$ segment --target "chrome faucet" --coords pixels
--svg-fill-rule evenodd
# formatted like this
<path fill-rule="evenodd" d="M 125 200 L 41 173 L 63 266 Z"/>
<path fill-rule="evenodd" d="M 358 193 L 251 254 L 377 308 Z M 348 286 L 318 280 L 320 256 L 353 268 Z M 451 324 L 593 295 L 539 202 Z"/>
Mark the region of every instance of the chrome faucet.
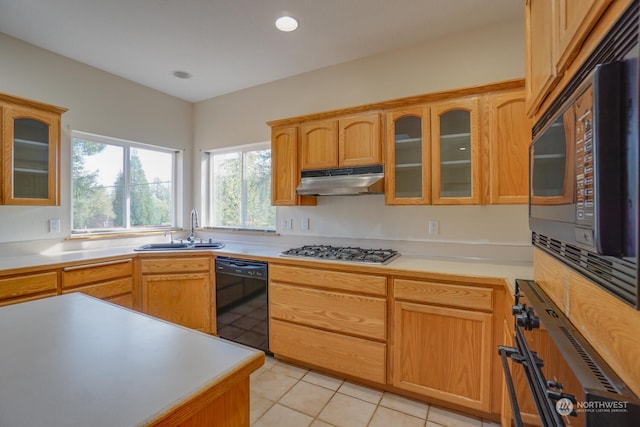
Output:
<path fill-rule="evenodd" d="M 190 232 L 190 233 L 187 239 L 188 243 L 195 243 L 195 228 L 199 227 L 198 220 L 198 213 L 196 209 L 195 208 L 191 211 Z"/>

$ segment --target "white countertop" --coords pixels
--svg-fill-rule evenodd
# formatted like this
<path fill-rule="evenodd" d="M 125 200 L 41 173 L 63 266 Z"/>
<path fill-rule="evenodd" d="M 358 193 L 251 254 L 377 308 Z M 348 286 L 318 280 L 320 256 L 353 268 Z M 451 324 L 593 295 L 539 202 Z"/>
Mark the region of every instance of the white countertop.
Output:
<path fill-rule="evenodd" d="M 0 308 L 0 427 L 32 427 L 36 426 L 59 427 L 119 427 L 144 425 L 218 381 L 227 374 L 259 356 L 261 352 L 147 316 L 77 293 L 42 299 Z"/>
<path fill-rule="evenodd" d="M 365 264 L 375 269 L 389 269 L 399 271 L 429 272 L 463 276 L 505 278 L 513 290 L 515 284 L 515 279 L 533 279 L 533 263 L 481 259 L 475 258 L 422 256 L 410 254 L 404 254 L 385 265 Z M 134 251 L 135 246 L 122 246 L 122 247 L 56 252 L 49 254 L 44 254 L 9 256 L 0 257 L 0 270 L 5 270 L 71 263 L 90 263 L 101 258 L 141 254 Z M 251 258 L 257 258 L 267 261 L 282 261 L 301 258 L 285 258 L 279 256 L 280 252 L 287 250 L 288 246 L 271 245 L 255 243 L 245 243 L 225 242 L 225 247 L 211 252 L 221 255 Z M 343 265 L 362 265 L 362 264 L 320 260 L 316 259 L 306 259 L 321 265 L 329 265 L 339 263 Z M 163 252 L 176 255 L 185 255 L 194 254 L 193 250 Z M 144 252 L 150 254 L 162 252 Z"/>

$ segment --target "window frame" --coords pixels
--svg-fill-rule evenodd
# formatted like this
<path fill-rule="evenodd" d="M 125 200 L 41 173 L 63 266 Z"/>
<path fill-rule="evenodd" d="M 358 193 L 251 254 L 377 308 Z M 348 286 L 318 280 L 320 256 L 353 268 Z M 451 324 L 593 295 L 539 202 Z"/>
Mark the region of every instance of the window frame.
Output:
<path fill-rule="evenodd" d="M 271 150 L 271 141 L 264 141 L 260 142 L 214 149 L 203 150 L 202 198 L 206 221 L 208 225 L 204 228 L 213 230 L 224 231 L 235 231 L 265 233 L 276 233 L 277 220 L 274 215 L 273 228 L 251 228 L 246 226 L 247 191 L 246 170 L 244 166 L 244 157 L 246 153 L 254 151 Z M 229 154 L 232 153 L 240 153 L 242 159 L 241 163 L 242 173 L 241 194 L 243 208 L 241 213 L 242 225 L 237 227 L 229 226 L 230 227 L 213 225 L 215 209 L 214 205 L 213 190 L 214 173 L 213 166 L 213 155 L 220 155 Z"/>
<path fill-rule="evenodd" d="M 69 187 L 71 196 L 70 211 L 70 231 L 71 237 L 96 236 L 104 235 L 105 236 L 123 234 L 128 235 L 182 229 L 178 225 L 183 204 L 183 192 L 178 190 L 182 187 L 183 175 L 184 149 L 173 148 L 149 144 L 113 137 L 95 134 L 72 129 L 70 137 L 71 146 L 70 153 L 70 160 L 71 170 Z M 73 152 L 73 145 L 76 138 L 123 148 L 123 191 L 126 196 L 124 207 L 124 217 L 125 223 L 123 228 L 103 229 L 73 229 L 74 201 Z M 141 227 L 131 228 L 131 217 L 130 194 L 131 185 L 130 162 L 131 149 L 137 149 L 172 154 L 171 194 L 172 198 L 171 208 L 172 212 L 172 223 L 168 226 Z"/>

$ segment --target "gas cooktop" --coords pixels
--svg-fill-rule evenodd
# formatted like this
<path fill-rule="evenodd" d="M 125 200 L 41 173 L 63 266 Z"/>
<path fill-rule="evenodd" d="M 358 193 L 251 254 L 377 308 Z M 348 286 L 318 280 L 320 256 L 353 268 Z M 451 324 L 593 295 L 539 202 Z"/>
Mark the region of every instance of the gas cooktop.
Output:
<path fill-rule="evenodd" d="M 298 248 L 294 248 L 284 251 L 279 255 L 287 257 L 313 258 L 330 260 L 376 264 L 385 264 L 398 257 L 400 253 L 394 250 L 388 249 L 365 249 L 357 247 L 339 247 L 327 245 L 306 245 Z"/>

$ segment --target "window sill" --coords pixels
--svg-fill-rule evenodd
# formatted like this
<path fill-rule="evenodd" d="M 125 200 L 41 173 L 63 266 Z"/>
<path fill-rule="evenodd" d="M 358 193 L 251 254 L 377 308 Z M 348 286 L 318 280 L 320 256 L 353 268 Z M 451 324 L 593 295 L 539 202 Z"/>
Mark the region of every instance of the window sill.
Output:
<path fill-rule="evenodd" d="M 170 233 L 184 231 L 184 229 L 178 228 L 173 229 L 159 230 L 131 231 L 101 232 L 79 234 L 72 234 L 65 238 L 65 240 L 89 240 L 112 239 L 120 238 L 141 237 L 159 235 L 166 235 Z"/>
<path fill-rule="evenodd" d="M 279 234 L 274 230 L 260 230 L 237 228 L 211 227 L 205 227 L 198 230 L 206 232 L 211 232 L 233 234 L 254 235 L 263 236 L 276 236 Z"/>

